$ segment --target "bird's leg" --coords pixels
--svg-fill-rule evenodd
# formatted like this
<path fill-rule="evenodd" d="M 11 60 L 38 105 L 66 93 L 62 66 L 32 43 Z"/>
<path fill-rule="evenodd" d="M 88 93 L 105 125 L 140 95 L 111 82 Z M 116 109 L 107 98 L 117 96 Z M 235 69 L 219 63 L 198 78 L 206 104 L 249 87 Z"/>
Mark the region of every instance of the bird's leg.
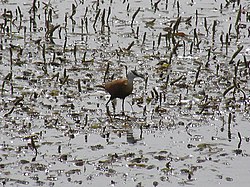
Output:
<path fill-rule="evenodd" d="M 125 111 L 124 109 L 124 105 L 125 99 L 126 98 L 122 99 L 122 115 L 126 115 L 125 114 L 124 110 Z"/>
<path fill-rule="evenodd" d="M 111 101 L 113 102 L 111 102 L 114 114 L 115 114 L 115 110 L 116 100 L 111 98 L 110 96 L 110 98 L 106 104 L 107 111 L 109 109 L 108 106 L 109 102 Z"/>
<path fill-rule="evenodd" d="M 115 116 L 116 101 L 116 99 L 115 99 L 113 100 L 112 101 L 112 105 L 114 113 Z"/>
<path fill-rule="evenodd" d="M 107 114 L 110 118 L 112 121 L 111 117 L 111 114 L 108 106 L 106 106 L 106 110 Z"/>
<path fill-rule="evenodd" d="M 106 109 L 108 114 L 110 115 L 110 113 L 108 105 L 111 100 L 111 97 L 106 104 Z"/>
<path fill-rule="evenodd" d="M 111 97 L 106 104 L 106 108 L 111 100 Z"/>

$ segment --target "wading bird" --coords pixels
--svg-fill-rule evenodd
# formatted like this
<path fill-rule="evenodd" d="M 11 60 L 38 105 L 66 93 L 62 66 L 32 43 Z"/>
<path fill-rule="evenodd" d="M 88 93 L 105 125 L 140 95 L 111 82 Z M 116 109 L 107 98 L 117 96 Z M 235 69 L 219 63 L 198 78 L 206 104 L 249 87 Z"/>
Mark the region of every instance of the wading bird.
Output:
<path fill-rule="evenodd" d="M 134 70 L 132 70 L 127 74 L 127 78 L 125 78 L 114 80 L 110 82 L 105 83 L 104 87 L 103 85 L 102 87 L 110 94 L 110 98 L 106 104 L 107 107 L 109 103 L 112 99 L 118 98 L 122 99 L 122 111 L 124 114 L 124 102 L 126 97 L 132 93 L 133 89 L 133 80 L 137 77 L 143 78 L 144 80 L 144 76 L 141 74 L 140 74 Z"/>

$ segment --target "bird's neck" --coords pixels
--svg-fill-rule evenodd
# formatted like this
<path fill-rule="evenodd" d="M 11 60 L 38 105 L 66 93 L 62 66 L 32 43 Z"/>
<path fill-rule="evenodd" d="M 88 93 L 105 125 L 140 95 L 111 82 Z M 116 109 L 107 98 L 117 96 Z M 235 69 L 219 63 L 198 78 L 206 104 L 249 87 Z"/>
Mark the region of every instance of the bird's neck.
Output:
<path fill-rule="evenodd" d="M 130 71 L 130 74 L 129 72 L 127 76 L 128 82 L 133 83 L 134 77 L 135 79 L 134 73 L 133 75 Z"/>
<path fill-rule="evenodd" d="M 133 84 L 133 82 L 134 78 L 132 77 L 133 78 L 129 77 L 127 78 L 128 80 L 128 84 Z"/>

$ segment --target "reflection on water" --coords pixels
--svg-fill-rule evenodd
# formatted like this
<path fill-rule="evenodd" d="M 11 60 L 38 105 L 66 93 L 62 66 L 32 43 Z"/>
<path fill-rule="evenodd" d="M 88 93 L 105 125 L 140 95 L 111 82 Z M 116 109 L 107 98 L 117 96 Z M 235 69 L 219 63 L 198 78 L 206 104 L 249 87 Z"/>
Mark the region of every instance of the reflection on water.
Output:
<path fill-rule="evenodd" d="M 127 142 L 131 144 L 133 144 L 138 143 L 136 142 L 142 140 L 142 128 L 141 131 L 140 138 L 138 138 L 138 139 L 134 137 L 133 129 L 129 129 L 127 132 Z"/>

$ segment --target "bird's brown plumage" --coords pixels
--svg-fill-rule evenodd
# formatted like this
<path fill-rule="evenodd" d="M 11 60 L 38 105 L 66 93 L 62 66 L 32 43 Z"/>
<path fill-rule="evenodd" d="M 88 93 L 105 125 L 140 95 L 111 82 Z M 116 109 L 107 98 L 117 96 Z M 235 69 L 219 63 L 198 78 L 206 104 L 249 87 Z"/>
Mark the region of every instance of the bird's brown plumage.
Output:
<path fill-rule="evenodd" d="M 132 93 L 133 87 L 133 86 L 132 82 L 128 82 L 128 80 L 126 79 L 119 79 L 111 82 L 106 83 L 105 85 L 105 89 L 111 96 L 110 100 L 117 98 L 123 99 Z"/>

